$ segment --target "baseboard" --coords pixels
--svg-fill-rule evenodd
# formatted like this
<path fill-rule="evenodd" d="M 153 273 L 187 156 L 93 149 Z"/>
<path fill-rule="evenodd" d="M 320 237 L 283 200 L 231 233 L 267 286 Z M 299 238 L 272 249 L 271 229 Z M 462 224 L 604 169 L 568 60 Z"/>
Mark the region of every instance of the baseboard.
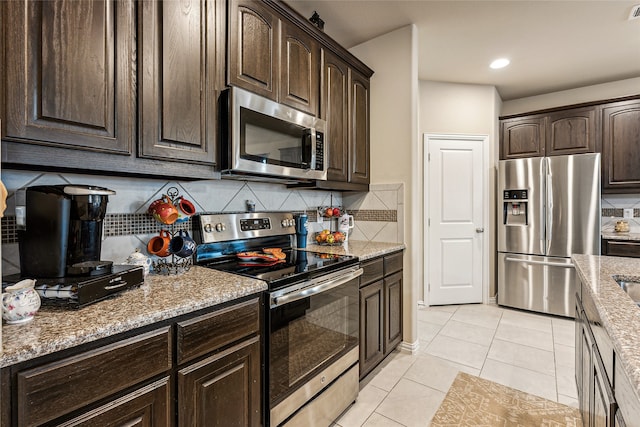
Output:
<path fill-rule="evenodd" d="M 397 349 L 402 352 L 405 353 L 413 354 L 417 353 L 417 352 L 419 348 L 419 342 L 417 339 L 414 343 L 410 343 L 403 341 L 398 345 Z"/>
<path fill-rule="evenodd" d="M 489 297 L 488 303 L 493 305 L 497 305 L 497 296 L 492 296 L 494 297 Z"/>

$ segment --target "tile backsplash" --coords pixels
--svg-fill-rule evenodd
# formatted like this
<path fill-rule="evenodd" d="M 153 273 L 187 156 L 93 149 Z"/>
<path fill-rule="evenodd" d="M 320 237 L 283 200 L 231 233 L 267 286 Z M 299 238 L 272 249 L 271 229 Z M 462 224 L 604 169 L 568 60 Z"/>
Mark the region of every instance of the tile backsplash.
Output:
<path fill-rule="evenodd" d="M 601 205 L 602 211 L 601 228 L 603 232 L 615 232 L 615 222 L 623 218 L 624 209 L 633 209 L 633 218 L 624 218 L 628 221 L 630 233 L 640 233 L 640 194 L 613 195 L 607 194 L 602 196 Z"/>
<path fill-rule="evenodd" d="M 138 247 L 145 254 L 147 241 L 162 228 L 147 212 L 148 204 L 164 195 L 172 186 L 195 205 L 197 213 L 232 212 L 245 211 L 249 200 L 255 203 L 255 211 L 305 211 L 309 214 L 311 225 L 309 236 L 313 237 L 313 231 L 331 227 L 330 223 L 316 221 L 316 207 L 321 206 L 341 206 L 354 216 L 356 226 L 350 239 L 396 242 L 403 242 L 401 221 L 403 204 L 402 185 L 372 185 L 370 193 L 352 193 L 346 197 L 340 192 L 313 190 L 290 189 L 280 184 L 228 180 L 172 181 L 153 179 L 114 177 L 60 173 L 47 173 L 13 170 L 2 170 L 2 180 L 9 193 L 5 215 L 2 221 L 2 250 L 3 274 L 19 273 L 19 261 L 15 214 L 16 190 L 34 185 L 81 184 L 100 186 L 116 191 L 116 195 L 110 196 L 103 228 L 102 259 L 121 263 Z M 191 220 L 176 226 L 187 230 L 191 229 Z"/>

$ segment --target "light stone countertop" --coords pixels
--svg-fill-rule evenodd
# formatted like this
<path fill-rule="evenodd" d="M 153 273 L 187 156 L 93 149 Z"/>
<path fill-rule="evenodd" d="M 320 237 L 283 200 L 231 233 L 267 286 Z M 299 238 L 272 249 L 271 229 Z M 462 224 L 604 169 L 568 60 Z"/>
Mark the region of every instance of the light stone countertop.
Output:
<path fill-rule="evenodd" d="M 18 325 L 2 324 L 2 352 L 0 356 L 0 368 L 148 325 L 167 319 L 217 305 L 266 290 L 268 285 L 262 281 L 193 265 L 187 273 L 172 276 L 150 275 L 139 288 L 126 291 L 113 298 L 90 305 L 78 310 L 42 307 L 31 322 Z M 344 246 L 332 246 L 308 245 L 307 250 L 325 253 L 356 255 L 362 261 L 405 249 L 405 244 L 358 241 L 352 241 Z"/>
<path fill-rule="evenodd" d="M 0 368 L 27 360 L 155 323 L 167 319 L 217 305 L 266 290 L 268 285 L 263 281 L 244 277 L 193 265 L 185 274 L 166 276 L 150 274 L 139 288 L 126 291 L 113 298 L 90 305 L 78 310 L 42 307 L 31 321 L 25 324 L 14 325 L 2 324 L 2 338 L 3 351 L 0 355 Z"/>
<path fill-rule="evenodd" d="M 374 258 L 405 249 L 405 245 L 401 243 L 373 242 L 368 241 L 347 241 L 344 245 L 338 246 L 326 246 L 315 244 L 309 244 L 305 250 L 332 254 L 347 255 L 353 255 L 358 257 L 360 261 L 364 261 L 368 259 Z"/>
<path fill-rule="evenodd" d="M 620 356 L 623 369 L 634 388 L 636 394 L 636 398 L 640 399 L 640 344 L 640 309 L 615 281 L 612 276 L 617 275 L 640 276 L 640 259 L 631 258 L 588 255 L 573 255 L 573 260 L 580 278 L 584 286 L 593 298 L 595 305 L 604 327 L 612 341 L 616 354 Z"/>
<path fill-rule="evenodd" d="M 636 241 L 640 241 L 640 233 L 626 232 L 601 232 L 602 239 L 608 240 L 619 240 Z"/>

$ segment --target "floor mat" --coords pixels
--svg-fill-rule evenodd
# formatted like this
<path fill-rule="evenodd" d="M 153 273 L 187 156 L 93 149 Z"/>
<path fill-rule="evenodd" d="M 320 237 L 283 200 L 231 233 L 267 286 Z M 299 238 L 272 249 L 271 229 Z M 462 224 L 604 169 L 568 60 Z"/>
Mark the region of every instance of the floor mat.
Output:
<path fill-rule="evenodd" d="M 582 427 L 582 420 L 578 409 L 555 402 L 501 385 L 475 376 L 460 372 L 457 376 L 431 422 L 431 426 L 435 427 L 506 426 L 514 426 L 531 427 L 535 426 L 556 427 Z"/>

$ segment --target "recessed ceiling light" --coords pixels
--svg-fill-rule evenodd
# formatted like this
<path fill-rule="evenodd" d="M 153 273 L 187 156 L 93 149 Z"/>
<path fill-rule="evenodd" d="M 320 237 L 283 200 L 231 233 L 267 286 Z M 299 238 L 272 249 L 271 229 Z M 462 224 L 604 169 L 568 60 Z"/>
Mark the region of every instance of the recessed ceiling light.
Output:
<path fill-rule="evenodd" d="M 494 60 L 490 65 L 490 68 L 494 69 L 498 69 L 506 67 L 510 62 L 508 59 L 504 58 Z"/>

